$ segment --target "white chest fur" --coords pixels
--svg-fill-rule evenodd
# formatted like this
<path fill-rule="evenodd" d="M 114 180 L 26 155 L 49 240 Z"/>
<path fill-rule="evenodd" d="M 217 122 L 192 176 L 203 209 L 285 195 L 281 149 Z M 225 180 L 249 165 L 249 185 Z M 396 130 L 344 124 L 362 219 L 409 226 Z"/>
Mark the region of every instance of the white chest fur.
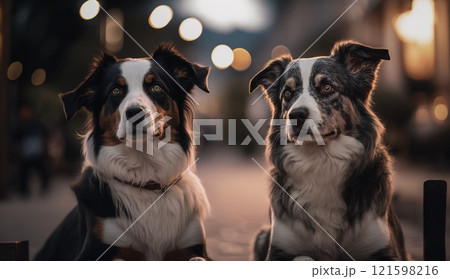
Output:
<path fill-rule="evenodd" d="M 367 214 L 363 220 L 352 228 L 348 228 L 344 215 L 346 211 L 346 205 L 342 197 L 343 184 L 351 164 L 355 163 L 362 154 L 364 149 L 363 145 L 355 138 L 343 135 L 325 146 L 301 146 L 289 145 L 285 147 L 284 152 L 285 157 L 283 165 L 287 173 L 286 185 L 292 185 L 290 196 L 301 205 L 306 207 L 307 212 L 320 224 L 324 230 L 349 250 L 357 256 L 361 256 L 386 245 L 386 221 L 377 219 L 372 213 Z M 273 244 L 294 255 L 316 255 L 321 246 L 326 251 L 324 257 L 331 259 L 342 253 L 340 249 L 326 233 L 312 221 L 315 231 L 308 230 L 303 223 L 299 222 L 286 223 L 274 217 L 273 236 Z M 301 208 L 296 208 L 294 212 L 302 213 Z"/>
<path fill-rule="evenodd" d="M 166 253 L 176 248 L 184 248 L 193 243 L 201 244 L 203 240 L 203 219 L 209 211 L 209 205 L 205 191 L 200 181 L 193 171 L 192 165 L 194 161 L 186 154 L 178 144 L 168 144 L 156 150 L 152 156 L 125 146 L 124 144 L 113 146 L 103 146 L 98 155 L 94 156 L 91 139 L 86 138 L 84 143 L 85 165 L 93 168 L 110 187 L 113 200 L 117 208 L 123 208 L 129 216 L 123 214 L 119 217 L 103 220 L 102 239 L 106 244 L 113 244 L 120 247 L 132 248 L 143 253 L 148 260 L 161 260 Z M 118 177 L 121 181 L 132 181 L 136 183 L 144 183 L 151 180 L 169 186 L 170 181 L 177 179 L 182 174 L 181 179 L 163 194 L 159 191 L 140 190 L 117 181 L 114 177 Z"/>
<path fill-rule="evenodd" d="M 183 177 L 181 181 L 174 185 L 157 200 L 162 192 L 141 190 L 116 182 L 110 183 L 112 195 L 117 205 L 122 205 L 129 213 L 130 217 L 123 216 L 112 219 L 104 219 L 103 224 L 103 239 L 104 243 L 112 244 L 129 226 L 130 228 L 115 244 L 116 246 L 133 248 L 143 253 L 148 260 L 161 260 L 166 253 L 177 248 L 184 248 L 190 245 L 201 244 L 203 240 L 203 226 L 202 221 L 209 207 L 205 192 L 197 177 L 189 171 Z"/>
<path fill-rule="evenodd" d="M 151 180 L 162 184 L 166 184 L 175 179 L 184 171 L 190 167 L 193 162 L 192 158 L 188 157 L 179 144 L 165 144 L 162 148 L 154 150 L 154 154 L 151 156 L 143 152 L 128 147 L 123 144 L 112 146 L 102 146 L 98 155 L 94 155 L 91 139 L 86 138 L 84 143 L 85 163 L 86 166 L 91 166 L 103 176 L 107 178 L 117 177 L 124 181 L 132 181 L 135 183 L 144 183 Z"/>
<path fill-rule="evenodd" d="M 283 163 L 287 174 L 286 185 L 293 185 L 291 193 L 291 196 L 302 206 L 307 204 L 309 213 L 317 216 L 318 220 L 324 222 L 331 228 L 342 228 L 341 220 L 346 208 L 345 203 L 341 197 L 341 192 L 343 188 L 343 183 L 349 168 L 363 152 L 363 145 L 353 137 L 345 136 L 341 136 L 337 139 L 332 141 L 327 146 L 293 145 L 289 145 L 285 147 L 285 159 Z"/>

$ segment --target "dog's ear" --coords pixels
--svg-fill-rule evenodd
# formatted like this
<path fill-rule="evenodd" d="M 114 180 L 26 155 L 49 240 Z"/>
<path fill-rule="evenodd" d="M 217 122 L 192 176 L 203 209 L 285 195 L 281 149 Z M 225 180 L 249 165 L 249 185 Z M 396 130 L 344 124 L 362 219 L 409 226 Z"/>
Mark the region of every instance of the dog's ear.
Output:
<path fill-rule="evenodd" d="M 155 62 L 166 71 L 173 72 L 173 76 L 182 87 L 188 92 L 190 92 L 194 84 L 207 93 L 209 93 L 208 84 L 208 76 L 210 71 L 210 67 L 204 67 L 194 63 L 192 63 L 182 56 L 175 48 L 172 43 L 162 43 L 154 52 L 152 56 Z"/>
<path fill-rule="evenodd" d="M 387 49 L 372 48 L 352 41 L 343 41 L 335 44 L 331 52 L 331 56 L 344 65 L 349 71 L 352 74 L 357 78 L 359 82 L 362 82 L 363 96 L 366 100 L 370 93 L 376 80 L 376 76 L 378 68 L 382 60 L 391 60 Z"/>
<path fill-rule="evenodd" d="M 92 111 L 93 94 L 98 89 L 99 80 L 103 74 L 105 69 L 113 64 L 117 62 L 117 58 L 110 54 L 102 52 L 102 53 L 99 57 L 95 58 L 92 64 L 90 72 L 83 82 L 75 89 L 69 92 L 59 94 L 67 120 L 69 120 L 84 106 L 88 111 Z"/>
<path fill-rule="evenodd" d="M 251 94 L 258 86 L 262 86 L 266 90 L 274 84 L 277 80 L 283 73 L 288 65 L 292 61 L 292 57 L 283 57 L 272 60 L 268 63 L 264 69 L 259 72 L 251 79 L 249 89 Z"/>
<path fill-rule="evenodd" d="M 210 92 L 208 86 L 208 78 L 210 71 L 211 67 L 205 67 L 195 64 L 191 64 L 194 74 L 194 84 L 207 93 L 209 93 Z"/>

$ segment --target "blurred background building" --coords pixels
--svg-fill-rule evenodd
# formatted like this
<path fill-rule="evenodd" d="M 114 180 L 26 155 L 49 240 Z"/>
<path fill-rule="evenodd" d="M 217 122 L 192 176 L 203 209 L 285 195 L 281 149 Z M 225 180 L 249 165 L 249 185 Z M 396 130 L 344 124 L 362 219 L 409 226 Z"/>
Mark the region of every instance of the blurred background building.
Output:
<path fill-rule="evenodd" d="M 296 0 L 174 0 L 97 1 L 91 0 L 56 1 L 3 0 L 0 4 L 0 132 L 0 227 L 0 241 L 30 239 L 32 254 L 41 246 L 44 239 L 75 203 L 68 187 L 73 177 L 79 172 L 81 164 L 80 141 L 77 136 L 82 130 L 85 115 L 79 114 L 70 122 L 65 121 L 57 94 L 74 89 L 87 73 L 91 59 L 103 49 L 119 57 L 144 57 L 161 42 L 170 41 L 190 60 L 212 67 L 209 82 L 211 94 L 196 93 L 198 118 L 222 118 L 227 129 L 228 119 L 237 119 L 237 145 L 229 146 L 226 142 L 203 142 L 199 147 L 199 172 L 212 202 L 213 211 L 207 227 L 211 255 L 218 259 L 248 259 L 250 242 L 259 227 L 267 224 L 267 180 L 250 159 L 253 155 L 263 163 L 264 147 L 256 145 L 254 140 L 247 145 L 238 144 L 249 134 L 239 119 L 248 118 L 253 121 L 270 116 L 269 108 L 260 90 L 248 95 L 248 81 L 268 60 L 284 54 L 307 57 L 327 54 L 337 40 L 352 39 L 365 44 L 389 49 L 391 60 L 382 64 L 374 97 L 374 108 L 387 127 L 385 140 L 396 159 L 396 206 L 405 228 L 408 246 L 415 259 L 421 259 L 421 230 L 421 185 L 425 179 L 448 179 L 450 162 L 450 124 L 448 113 L 450 98 L 450 72 L 449 3 L 445 0 L 374 0 L 344 1 L 320 0 L 316 1 Z M 27 117 L 32 119 L 35 131 L 20 129 Z M 25 163 L 31 169 L 25 183 L 22 176 Z M 38 196 L 41 187 L 49 190 Z M 311 44 L 321 35 L 320 39 L 310 48 Z M 44 168 L 34 161 L 44 162 Z M 24 153 L 24 146 L 32 147 Z M 327 32 L 322 33 L 337 20 Z M 260 131 L 267 130 L 267 123 Z M 26 199 L 18 198 L 18 192 Z"/>

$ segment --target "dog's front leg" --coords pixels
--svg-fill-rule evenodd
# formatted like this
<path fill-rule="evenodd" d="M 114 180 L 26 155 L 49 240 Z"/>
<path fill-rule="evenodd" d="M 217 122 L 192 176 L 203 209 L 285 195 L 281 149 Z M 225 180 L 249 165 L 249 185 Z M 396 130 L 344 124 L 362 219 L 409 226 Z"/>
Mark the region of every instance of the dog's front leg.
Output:
<path fill-rule="evenodd" d="M 273 245 L 271 245 L 269 249 L 268 254 L 266 260 L 271 261 L 290 261 L 294 260 L 296 256 L 294 255 L 292 255 Z"/>
<path fill-rule="evenodd" d="M 273 224 L 272 224 L 270 241 L 268 254 L 266 260 L 273 261 L 284 261 L 301 260 L 305 260 L 310 257 L 304 257 L 301 253 L 302 249 L 302 243 L 300 242 L 298 234 L 293 231 L 290 226 L 286 225 L 286 223 L 279 220 L 276 216 L 272 216 Z"/>
<path fill-rule="evenodd" d="M 268 255 L 267 260 L 272 261 L 314 261 L 314 259 L 308 256 L 303 255 L 297 256 L 289 254 L 278 248 L 273 246 L 271 246 Z"/>
<path fill-rule="evenodd" d="M 294 258 L 293 261 L 314 261 L 314 259 L 308 256 L 298 256 Z"/>
<path fill-rule="evenodd" d="M 171 251 L 165 255 L 164 260 L 169 261 L 206 261 L 207 259 L 205 245 L 201 244 L 180 249 L 176 249 Z"/>
<path fill-rule="evenodd" d="M 206 251 L 205 238 L 204 230 L 202 222 L 196 218 L 191 221 L 186 227 L 184 232 L 179 239 L 177 244 L 178 248 L 174 250 L 169 252 L 164 258 L 164 260 L 182 260 L 199 261 L 203 261 L 207 260 L 207 255 Z"/>

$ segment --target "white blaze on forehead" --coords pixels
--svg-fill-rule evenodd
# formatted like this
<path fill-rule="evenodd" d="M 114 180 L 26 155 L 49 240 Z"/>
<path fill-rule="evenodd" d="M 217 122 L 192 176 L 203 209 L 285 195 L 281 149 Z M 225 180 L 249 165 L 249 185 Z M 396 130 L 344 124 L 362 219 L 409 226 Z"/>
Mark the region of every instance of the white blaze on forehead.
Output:
<path fill-rule="evenodd" d="M 128 90 L 127 94 L 121 104 L 119 109 L 123 110 L 132 105 L 137 105 L 151 109 L 155 108 L 146 94 L 143 87 L 144 79 L 145 75 L 149 72 L 151 65 L 150 60 L 138 59 L 134 59 L 123 62 L 120 66 L 121 75 L 125 78 Z"/>
<path fill-rule="evenodd" d="M 306 59 L 298 59 L 296 62 L 300 69 L 301 73 L 303 89 L 303 93 L 305 93 L 309 91 L 310 82 L 311 74 L 311 70 L 313 66 L 317 59 L 318 58 L 308 58 Z"/>
<path fill-rule="evenodd" d="M 128 86 L 129 93 L 134 91 L 139 90 L 143 91 L 143 83 L 144 77 L 148 72 L 150 70 L 151 64 L 149 60 L 139 59 L 133 59 L 135 60 L 130 60 L 123 62 L 120 66 L 122 76 L 124 77 Z"/>
<path fill-rule="evenodd" d="M 121 76 L 125 79 L 127 86 L 127 93 L 125 97 L 122 101 L 119 107 L 119 111 L 121 116 L 121 121 L 118 128 L 117 135 L 121 139 L 125 137 L 126 133 L 126 111 L 129 107 L 136 106 L 143 108 L 147 113 L 146 119 L 151 122 L 155 119 L 157 110 L 155 105 L 145 92 L 143 84 L 145 76 L 149 71 L 151 67 L 151 62 L 146 59 L 133 59 L 122 62 L 120 66 Z"/>
<path fill-rule="evenodd" d="M 322 123 L 322 117 L 317 103 L 315 99 L 310 92 L 310 81 L 312 69 L 314 64 L 319 58 L 317 57 L 315 58 L 299 59 L 292 62 L 300 69 L 300 71 L 302 82 L 302 91 L 292 105 L 288 112 L 288 116 L 295 108 L 304 107 L 308 109 L 309 113 L 308 118 L 312 119 L 316 124 Z"/>
<path fill-rule="evenodd" d="M 150 61 L 145 59 L 133 59 L 124 62 L 120 65 L 121 75 L 125 78 L 128 90 L 127 94 L 119 107 L 122 112 L 126 110 L 129 106 L 139 106 L 148 109 L 152 111 L 157 111 L 155 106 L 145 92 L 143 85 L 145 75 L 149 72 L 151 65 Z"/>

